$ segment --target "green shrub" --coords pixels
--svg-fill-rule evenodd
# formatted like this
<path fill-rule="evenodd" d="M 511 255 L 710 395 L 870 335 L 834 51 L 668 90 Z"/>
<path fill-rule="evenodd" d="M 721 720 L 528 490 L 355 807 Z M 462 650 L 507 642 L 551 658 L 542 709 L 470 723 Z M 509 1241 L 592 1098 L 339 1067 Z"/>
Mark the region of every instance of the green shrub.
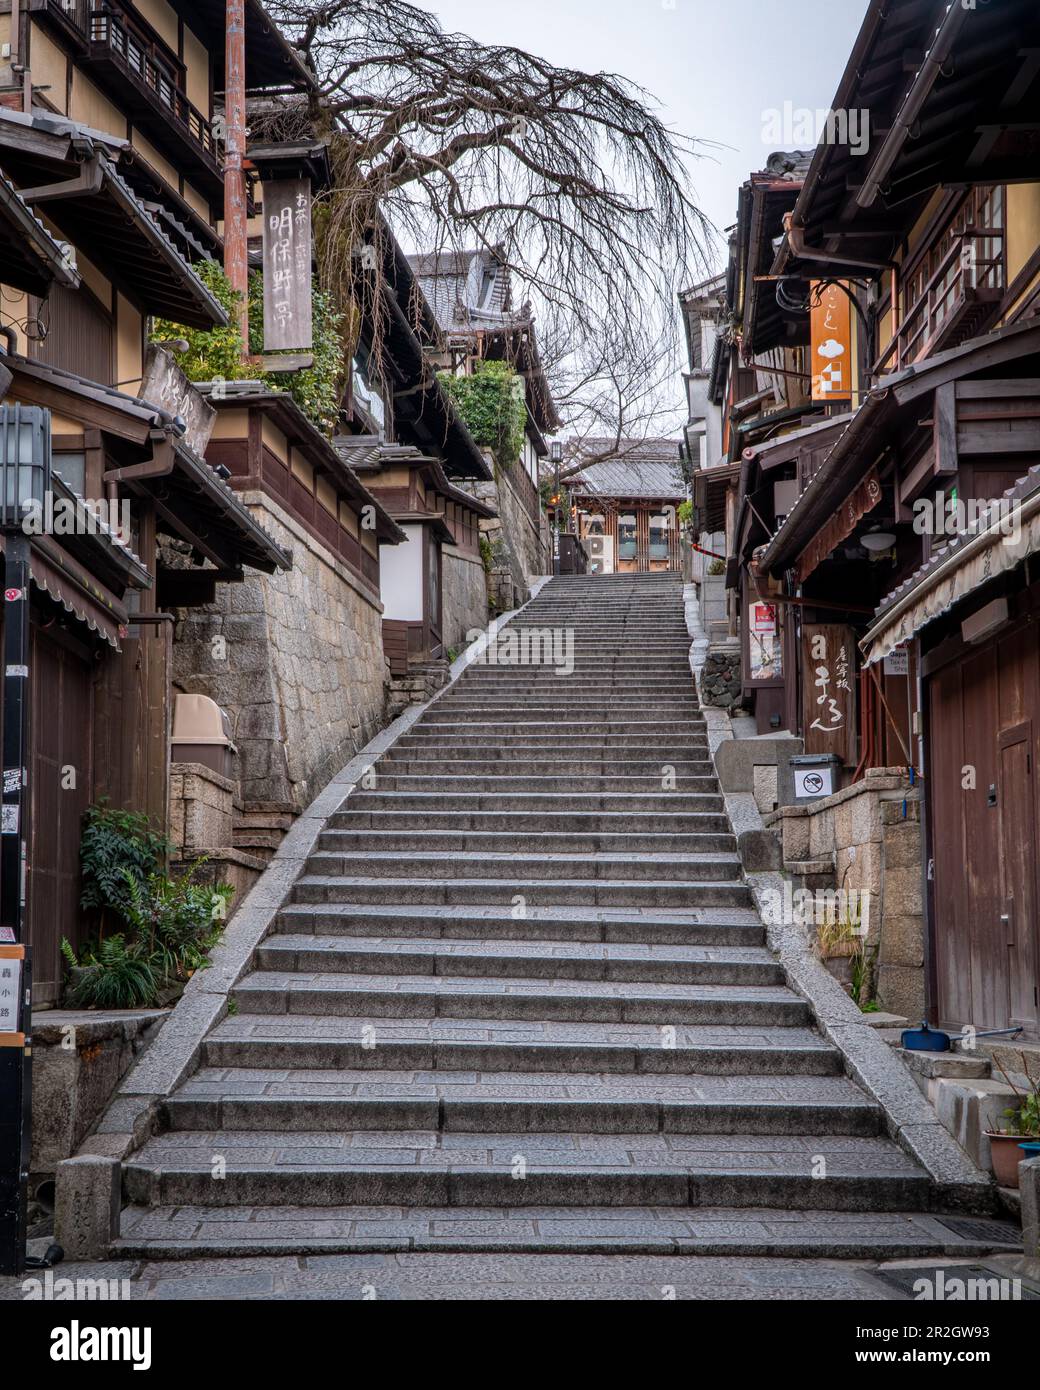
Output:
<path fill-rule="evenodd" d="M 438 374 L 445 391 L 453 402 L 477 444 L 491 449 L 500 465 L 508 465 L 519 459 L 523 446 L 527 416 L 523 381 L 507 362 L 483 361 L 476 363 L 471 375 L 457 376 L 445 371 Z"/>
<path fill-rule="evenodd" d="M 81 907 L 97 916 L 99 933 L 103 934 L 107 914 L 115 914 L 121 925 L 125 924 L 132 882 L 141 885 L 161 870 L 172 847 L 166 837 L 151 828 L 147 817 L 139 813 L 113 809 L 104 800 L 85 812 L 80 848 L 81 874 Z"/>
<path fill-rule="evenodd" d="M 228 314 L 230 321 L 227 326 L 208 329 L 193 328 L 164 319 L 157 319 L 154 323 L 151 338 L 154 343 L 183 338 L 188 344 L 187 352 L 178 356 L 178 364 L 191 381 L 231 380 L 244 375 L 241 359 L 241 337 L 237 322 L 237 307 L 242 296 L 235 291 L 219 263 L 211 260 L 202 260 L 194 265 L 195 272 Z"/>
<path fill-rule="evenodd" d="M 160 984 L 154 963 L 141 942 L 127 943 L 123 934 L 118 933 L 108 937 L 95 947 L 87 948 L 79 961 L 69 942 L 63 938 L 61 945 L 63 955 L 72 972 L 71 980 L 66 989 L 66 1002 L 74 1006 L 121 1009 L 150 1006 L 155 1000 Z"/>
<path fill-rule="evenodd" d="M 125 1008 L 155 1006 L 181 987 L 194 971 L 207 965 L 207 954 L 220 936 L 233 890 L 229 884 L 203 885 L 194 880 L 206 860 L 199 860 L 184 874 L 174 879 L 164 872 L 165 859 L 171 848 L 167 839 L 150 828 L 145 816 L 97 805 L 87 811 L 81 843 L 82 905 L 96 914 L 96 933 L 78 957 L 70 943 L 63 939 L 61 949 L 70 971 L 65 998 L 76 1007 Z"/>
<path fill-rule="evenodd" d="M 313 318 L 313 367 L 301 371 L 285 373 L 264 372 L 242 359 L 237 317 L 241 296 L 233 289 L 223 269 L 214 261 L 202 261 L 194 268 L 233 320 L 226 328 L 194 329 L 163 319 L 155 321 L 151 340 L 157 342 L 180 338 L 188 342 L 188 351 L 178 357 L 178 363 L 191 382 L 244 379 L 263 381 L 273 389 L 287 391 L 310 420 L 325 433 L 332 433 L 338 422 L 344 370 L 343 360 L 342 315 L 336 310 L 332 297 L 314 285 L 312 292 Z M 249 277 L 248 305 L 251 354 L 263 352 L 263 276 L 255 271 Z"/>

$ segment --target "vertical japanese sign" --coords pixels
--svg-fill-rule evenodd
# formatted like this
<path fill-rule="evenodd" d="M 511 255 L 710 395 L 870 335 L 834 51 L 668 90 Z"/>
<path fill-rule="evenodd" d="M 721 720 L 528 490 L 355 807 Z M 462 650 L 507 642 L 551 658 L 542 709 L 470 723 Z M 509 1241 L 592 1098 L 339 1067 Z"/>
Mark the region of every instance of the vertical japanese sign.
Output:
<path fill-rule="evenodd" d="M 811 395 L 814 402 L 851 399 L 852 390 L 851 337 L 851 304 L 845 289 L 840 284 L 812 281 L 810 293 L 810 323 L 812 366 L 812 380 Z"/>
<path fill-rule="evenodd" d="M 852 627 L 840 625 L 806 625 L 802 628 L 803 718 L 804 749 L 806 753 L 837 753 L 845 763 L 854 765 L 856 761 L 857 719 L 855 677 L 855 636 Z"/>
<path fill-rule="evenodd" d="M 266 181 L 263 185 L 264 325 L 264 349 L 268 352 L 308 350 L 313 346 L 312 327 L 312 241 L 310 181 L 304 177 Z"/>

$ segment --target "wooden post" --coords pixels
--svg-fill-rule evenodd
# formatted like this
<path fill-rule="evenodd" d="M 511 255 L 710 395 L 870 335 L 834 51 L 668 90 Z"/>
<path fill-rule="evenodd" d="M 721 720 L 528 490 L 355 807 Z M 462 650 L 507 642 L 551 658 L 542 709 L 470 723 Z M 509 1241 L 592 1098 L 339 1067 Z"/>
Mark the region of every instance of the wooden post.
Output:
<path fill-rule="evenodd" d="M 225 270 L 233 288 L 242 296 L 237 310 L 243 357 L 249 355 L 248 297 L 248 244 L 245 173 L 246 109 L 245 58 L 245 0 L 226 0 L 225 132 L 224 211 Z"/>

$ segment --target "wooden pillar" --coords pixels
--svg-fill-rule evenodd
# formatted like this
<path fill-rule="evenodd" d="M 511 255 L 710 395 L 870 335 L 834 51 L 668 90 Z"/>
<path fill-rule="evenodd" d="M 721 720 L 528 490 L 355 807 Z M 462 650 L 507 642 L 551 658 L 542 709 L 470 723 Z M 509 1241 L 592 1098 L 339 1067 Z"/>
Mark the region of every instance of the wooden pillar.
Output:
<path fill-rule="evenodd" d="M 226 0 L 225 138 L 224 206 L 225 271 L 233 287 L 241 296 L 238 308 L 238 323 L 242 344 L 242 356 L 249 356 L 248 302 L 248 246 L 245 163 L 246 116 L 245 50 L 245 0 Z"/>

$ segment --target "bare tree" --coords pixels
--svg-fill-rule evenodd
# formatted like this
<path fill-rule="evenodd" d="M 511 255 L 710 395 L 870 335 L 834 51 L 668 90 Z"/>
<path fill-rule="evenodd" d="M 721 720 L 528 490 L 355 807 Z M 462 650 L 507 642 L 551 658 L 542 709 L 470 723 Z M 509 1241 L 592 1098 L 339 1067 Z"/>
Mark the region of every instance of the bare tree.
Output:
<path fill-rule="evenodd" d="M 494 248 L 537 317 L 543 359 L 567 424 L 587 432 L 633 433 L 653 415 L 648 403 L 668 363 L 676 381 L 677 289 L 704 268 L 711 228 L 692 200 L 687 176 L 695 142 L 667 129 L 647 93 L 622 77 L 558 67 L 516 47 L 483 45 L 464 35 L 444 32 L 435 17 L 402 0 L 275 0 L 270 9 L 320 80 L 320 93 L 298 117 L 332 138 L 336 189 L 324 239 L 327 274 L 344 270 L 360 244 L 379 236 L 379 208 L 400 237 L 422 251 Z M 279 102 L 278 121 L 285 131 L 287 106 Z"/>

